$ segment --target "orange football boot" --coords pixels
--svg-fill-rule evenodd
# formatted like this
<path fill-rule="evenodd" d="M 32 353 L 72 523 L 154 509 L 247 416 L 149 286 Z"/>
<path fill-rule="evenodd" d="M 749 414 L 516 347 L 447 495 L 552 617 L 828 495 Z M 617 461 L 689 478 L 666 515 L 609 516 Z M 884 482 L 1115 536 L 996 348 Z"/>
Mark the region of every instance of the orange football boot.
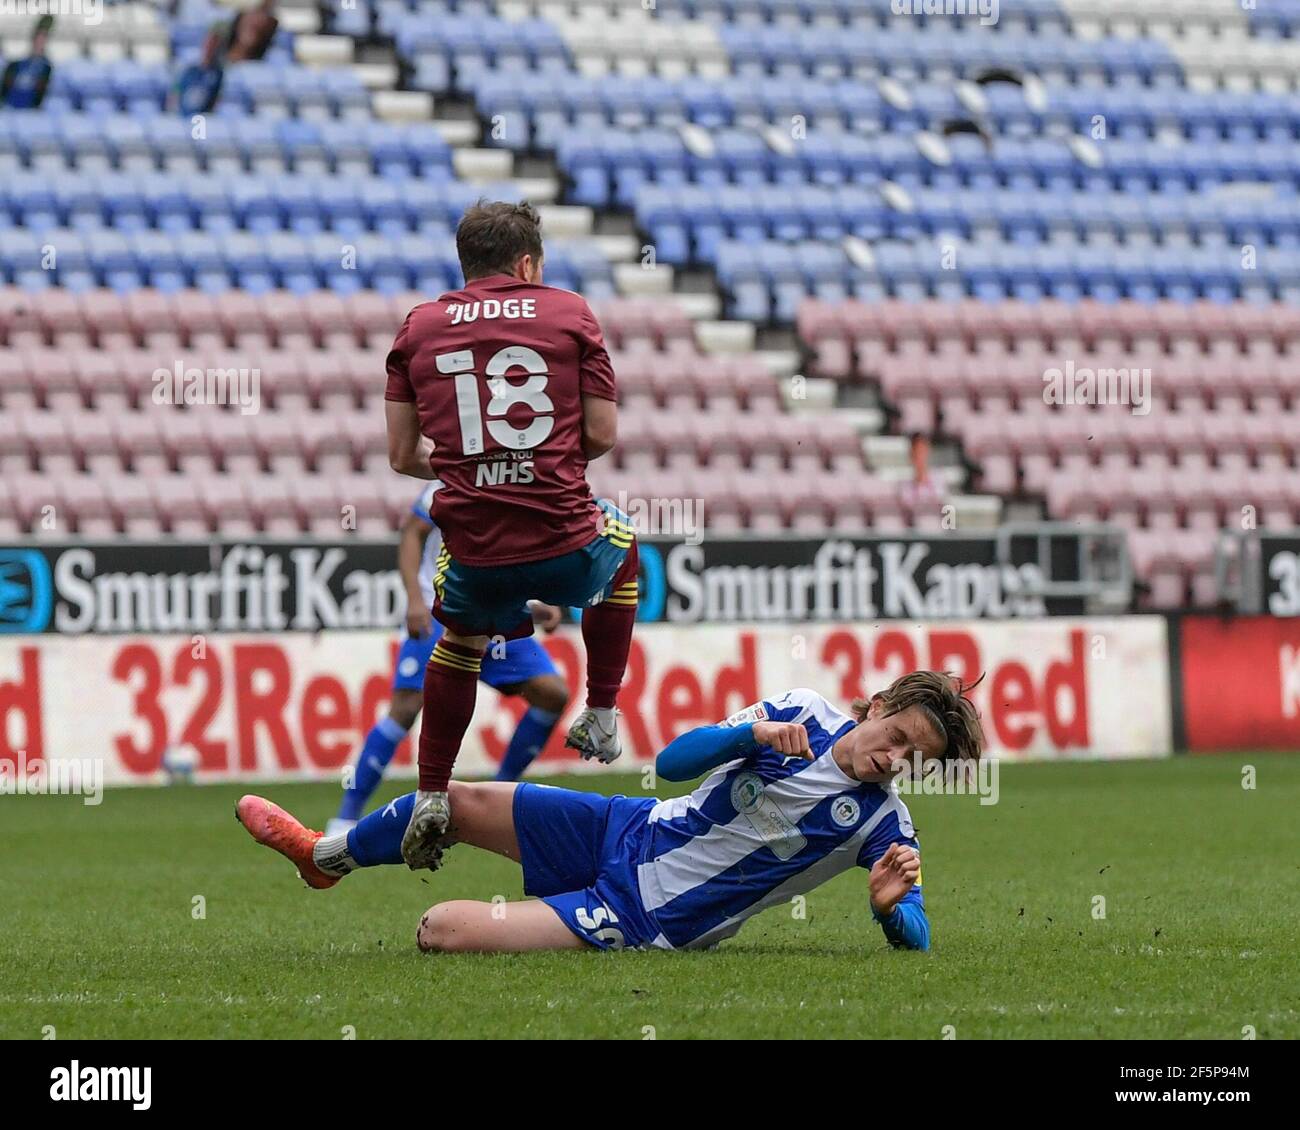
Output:
<path fill-rule="evenodd" d="M 341 877 L 329 874 L 319 868 L 313 861 L 313 847 L 322 836 L 321 832 L 307 828 L 289 813 L 267 799 L 254 795 L 246 795 L 237 802 L 235 813 L 238 820 L 256 841 L 280 853 L 295 865 L 301 878 L 313 889 L 326 889 L 336 884 Z"/>

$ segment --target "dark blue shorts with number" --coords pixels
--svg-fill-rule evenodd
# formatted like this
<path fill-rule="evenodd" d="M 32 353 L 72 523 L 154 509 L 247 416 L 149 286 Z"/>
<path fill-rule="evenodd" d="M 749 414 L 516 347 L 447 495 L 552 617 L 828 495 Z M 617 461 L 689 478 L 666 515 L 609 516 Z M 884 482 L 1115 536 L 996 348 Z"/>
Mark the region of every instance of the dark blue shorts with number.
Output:
<path fill-rule="evenodd" d="M 533 622 L 527 601 L 536 600 L 564 607 L 584 607 L 603 602 L 636 606 L 636 540 L 629 518 L 605 499 L 597 503 L 606 514 L 605 530 L 584 547 L 553 558 L 501 566 L 468 566 L 454 560 L 444 546 L 435 568 L 433 616 L 448 629 L 460 635 L 485 635 L 516 639 L 533 634 Z"/>

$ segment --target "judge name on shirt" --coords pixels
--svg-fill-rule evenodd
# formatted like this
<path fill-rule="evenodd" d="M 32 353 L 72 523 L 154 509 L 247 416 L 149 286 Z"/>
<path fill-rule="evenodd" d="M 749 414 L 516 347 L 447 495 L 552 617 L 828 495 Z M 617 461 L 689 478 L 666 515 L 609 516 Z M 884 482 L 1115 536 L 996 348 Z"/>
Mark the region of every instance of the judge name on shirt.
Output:
<path fill-rule="evenodd" d="M 491 299 L 469 303 L 454 302 L 447 305 L 446 312 L 451 319 L 451 325 L 502 318 L 512 320 L 536 318 L 534 298 L 497 300 Z"/>

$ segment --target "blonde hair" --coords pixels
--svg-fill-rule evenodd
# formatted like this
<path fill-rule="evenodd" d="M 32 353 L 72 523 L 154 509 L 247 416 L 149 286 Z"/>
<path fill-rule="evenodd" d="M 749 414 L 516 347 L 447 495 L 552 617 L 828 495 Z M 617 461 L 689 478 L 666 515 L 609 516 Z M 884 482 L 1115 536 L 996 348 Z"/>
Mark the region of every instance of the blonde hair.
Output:
<path fill-rule="evenodd" d="M 963 684 L 959 678 L 949 673 L 932 671 L 915 671 L 901 677 L 869 699 L 857 698 L 849 709 L 858 722 L 864 721 L 873 701 L 881 701 L 884 716 L 894 715 L 915 706 L 922 711 L 937 732 L 946 737 L 944 760 L 979 760 L 985 740 L 977 709 L 967 696 L 982 680 L 983 676 L 969 684 Z"/>

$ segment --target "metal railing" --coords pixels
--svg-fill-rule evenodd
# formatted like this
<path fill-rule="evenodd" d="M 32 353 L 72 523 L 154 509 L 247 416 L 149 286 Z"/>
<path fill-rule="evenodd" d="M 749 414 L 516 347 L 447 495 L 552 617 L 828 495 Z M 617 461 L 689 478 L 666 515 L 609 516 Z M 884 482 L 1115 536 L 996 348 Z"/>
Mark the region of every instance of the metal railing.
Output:
<path fill-rule="evenodd" d="M 995 531 L 997 559 L 1000 564 L 1025 563 L 1026 557 L 1023 547 L 1027 541 L 1032 547 L 1027 560 L 1037 565 L 1043 581 L 1029 591 L 1044 598 L 1083 599 L 1091 612 L 1127 611 L 1132 605 L 1134 577 L 1126 530 L 1102 523 L 1086 524 L 1047 521 L 1005 523 Z"/>

